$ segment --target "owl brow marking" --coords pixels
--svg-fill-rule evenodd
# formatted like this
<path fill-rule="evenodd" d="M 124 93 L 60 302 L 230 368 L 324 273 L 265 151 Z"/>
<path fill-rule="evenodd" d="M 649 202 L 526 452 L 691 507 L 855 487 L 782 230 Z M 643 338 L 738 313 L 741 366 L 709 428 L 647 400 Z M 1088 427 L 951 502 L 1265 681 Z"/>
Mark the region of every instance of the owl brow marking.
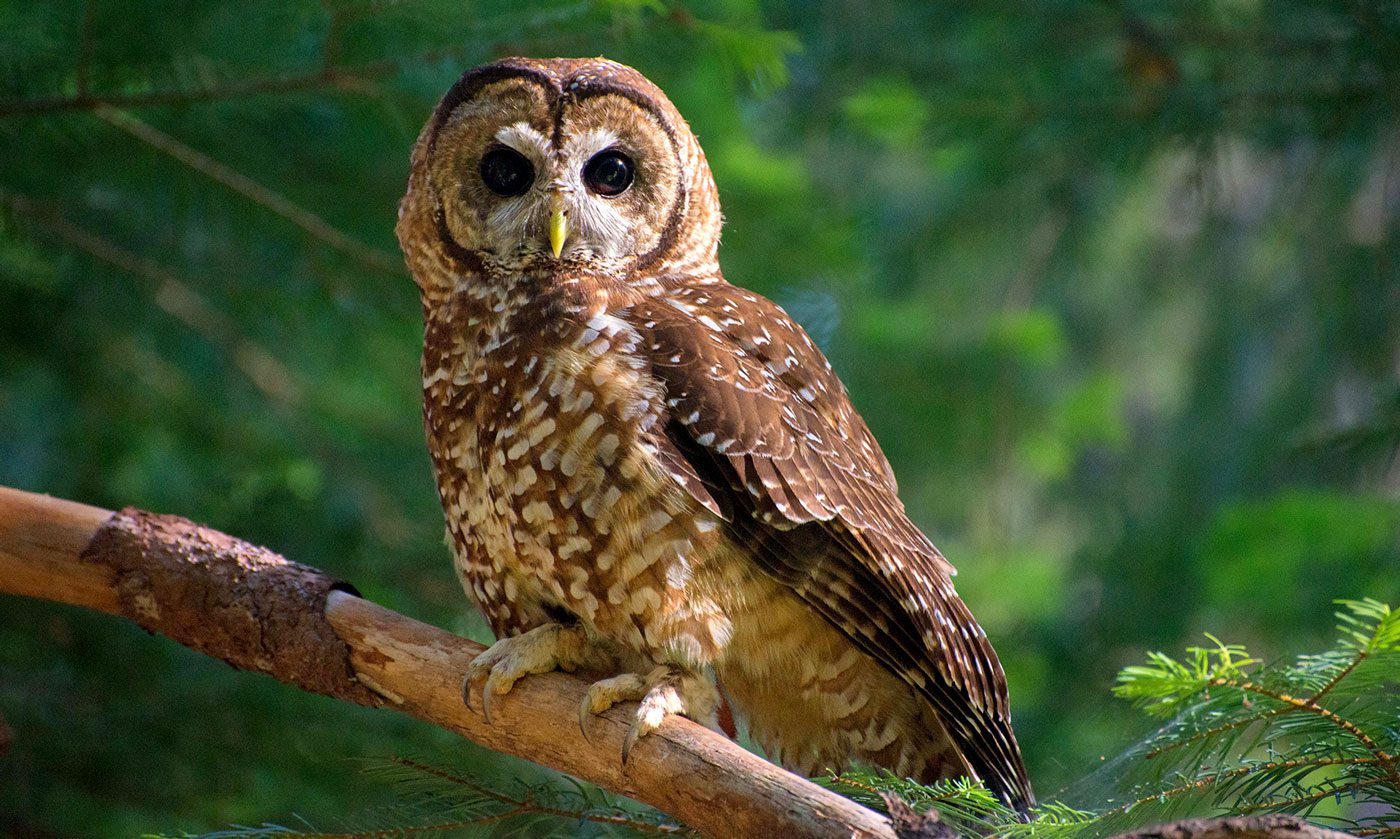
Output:
<path fill-rule="evenodd" d="M 551 109 L 555 111 L 560 95 L 560 89 L 551 77 L 535 69 L 513 65 L 493 65 L 466 72 L 442 99 L 432 118 L 432 130 L 429 137 L 427 150 L 431 154 L 436 148 L 437 140 L 442 128 L 457 109 L 477 96 L 484 89 L 495 83 L 516 80 L 534 84 L 542 90 Z"/>
<path fill-rule="evenodd" d="M 568 142 L 564 150 L 565 158 L 574 164 L 581 165 L 599 152 L 618 145 L 620 137 L 613 131 L 606 128 L 592 128 L 582 133 Z"/>
<path fill-rule="evenodd" d="M 494 136 L 497 141 L 531 158 L 537 166 L 549 157 L 548 141 L 544 134 L 533 127 L 526 121 L 522 120 L 498 130 Z"/>

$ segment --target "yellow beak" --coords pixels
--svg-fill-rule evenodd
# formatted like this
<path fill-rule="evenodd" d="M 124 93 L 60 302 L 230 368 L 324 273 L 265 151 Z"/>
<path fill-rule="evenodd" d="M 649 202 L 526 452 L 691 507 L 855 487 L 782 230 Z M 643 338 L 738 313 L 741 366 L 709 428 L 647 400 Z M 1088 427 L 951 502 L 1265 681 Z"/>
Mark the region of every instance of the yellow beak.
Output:
<path fill-rule="evenodd" d="M 568 219 L 561 200 L 556 195 L 549 220 L 549 233 L 550 245 L 554 258 L 558 259 L 569 235 Z"/>

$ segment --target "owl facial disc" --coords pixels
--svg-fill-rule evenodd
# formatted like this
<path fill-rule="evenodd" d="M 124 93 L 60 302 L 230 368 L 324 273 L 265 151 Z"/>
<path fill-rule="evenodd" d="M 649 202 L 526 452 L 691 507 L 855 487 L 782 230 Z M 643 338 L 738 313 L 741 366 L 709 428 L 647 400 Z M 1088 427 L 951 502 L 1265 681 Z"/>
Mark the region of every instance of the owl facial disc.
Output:
<path fill-rule="evenodd" d="M 502 272 L 566 264 L 569 271 L 633 276 L 641 268 L 710 258 L 717 244 L 720 219 L 718 212 L 698 212 L 692 196 L 713 194 L 713 182 L 692 134 L 663 94 L 633 70 L 601 60 L 542 64 L 511 59 L 465 74 L 445 99 L 424 133 L 423 152 L 424 173 L 441 237 L 450 252 L 463 252 L 469 260 Z"/>

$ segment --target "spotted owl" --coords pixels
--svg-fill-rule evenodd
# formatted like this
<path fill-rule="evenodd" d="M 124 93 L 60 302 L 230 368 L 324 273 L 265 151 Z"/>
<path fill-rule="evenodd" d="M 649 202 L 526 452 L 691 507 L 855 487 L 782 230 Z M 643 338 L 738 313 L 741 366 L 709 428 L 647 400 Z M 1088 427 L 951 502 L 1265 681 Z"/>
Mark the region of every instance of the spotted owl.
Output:
<path fill-rule="evenodd" d="M 445 94 L 418 139 L 396 230 L 421 296 L 426 326 L 422 366 L 426 433 L 459 579 L 500 639 L 471 664 L 463 684 L 466 702 L 479 690 L 485 713 L 525 675 L 559 669 L 594 675 L 579 721 L 623 701 L 638 702 L 623 754 L 673 713 L 713 727 L 732 708 L 770 758 L 804 775 L 868 764 L 925 782 L 963 775 L 978 778 L 1014 807 L 1034 801 L 1011 725 L 1004 674 L 991 645 L 950 582 L 954 569 L 906 515 L 890 466 L 827 360 L 800 326 L 772 301 L 726 282 L 717 263 L 721 213 L 713 177 L 696 138 L 664 93 L 633 69 L 604 59 L 512 59 L 470 70 Z"/>

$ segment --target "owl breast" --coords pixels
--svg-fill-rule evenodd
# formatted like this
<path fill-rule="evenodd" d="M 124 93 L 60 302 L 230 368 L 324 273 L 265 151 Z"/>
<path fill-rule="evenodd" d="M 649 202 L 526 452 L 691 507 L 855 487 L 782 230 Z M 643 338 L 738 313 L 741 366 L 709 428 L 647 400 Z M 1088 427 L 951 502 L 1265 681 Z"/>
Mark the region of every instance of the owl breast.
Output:
<path fill-rule="evenodd" d="M 717 518 L 688 495 L 658 464 L 655 444 L 665 396 L 647 372 L 636 330 L 621 317 L 556 285 L 542 290 L 522 282 L 509 289 L 462 288 L 429 320 L 424 358 L 425 418 L 459 577 L 500 637 L 571 615 L 626 651 L 699 665 L 711 662 L 732 632 L 725 596 L 736 585 L 720 570 L 735 565 L 713 561 L 721 542 Z"/>

